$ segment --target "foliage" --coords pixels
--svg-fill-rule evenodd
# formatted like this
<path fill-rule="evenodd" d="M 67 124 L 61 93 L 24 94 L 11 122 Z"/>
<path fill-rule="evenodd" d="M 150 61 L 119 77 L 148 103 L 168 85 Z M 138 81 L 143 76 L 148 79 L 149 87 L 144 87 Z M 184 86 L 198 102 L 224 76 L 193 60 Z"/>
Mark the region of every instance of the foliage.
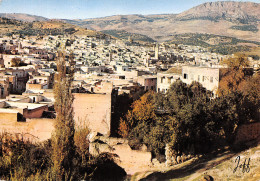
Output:
<path fill-rule="evenodd" d="M 152 43 L 156 41 L 151 38 L 145 35 L 134 33 L 130 33 L 126 31 L 122 30 L 123 31 L 119 30 L 105 30 L 101 32 L 103 32 L 103 33 L 111 35 L 117 38 L 124 39 L 126 40 L 131 36 L 134 41 L 148 42 Z"/>
<path fill-rule="evenodd" d="M 58 180 L 63 180 L 66 178 L 71 178 L 72 170 L 71 166 L 73 165 L 72 163 L 75 150 L 74 139 L 75 128 L 74 127 L 73 109 L 72 104 L 74 99 L 72 94 L 71 89 L 73 78 L 74 71 L 73 62 L 73 57 L 71 53 L 69 60 L 69 64 L 68 75 L 66 75 L 66 67 L 65 56 L 60 51 L 57 61 L 57 73 L 55 76 L 54 94 L 55 98 L 55 104 L 54 104 L 57 115 L 55 123 L 55 134 L 53 135 L 52 142 L 53 151 L 52 155 L 53 167 L 52 169 Z"/>
<path fill-rule="evenodd" d="M 21 59 L 19 58 L 12 58 L 11 61 L 11 67 L 19 67 L 21 63 Z"/>
<path fill-rule="evenodd" d="M 157 153 L 160 152 L 160 148 L 164 146 L 164 142 L 160 143 L 160 142 L 164 137 L 163 135 L 167 133 L 163 131 L 161 131 L 165 129 L 161 126 L 163 121 L 159 119 L 157 119 L 156 113 L 156 109 L 154 99 L 154 92 L 148 92 L 145 94 L 139 99 L 134 102 L 133 103 L 131 107 L 132 109 L 127 112 L 125 120 L 121 119 L 120 124 L 119 130 L 119 134 L 123 137 L 127 137 L 131 140 L 129 145 L 137 149 L 143 143 L 147 144 L 150 149 Z M 159 148 L 157 149 L 153 150 L 152 148 L 154 145 L 158 145 L 154 148 Z M 155 129 L 156 126 L 159 129 Z M 150 140 L 152 136 L 153 140 Z M 155 132 L 159 131 L 158 134 Z"/>
<path fill-rule="evenodd" d="M 252 78 L 243 75 L 250 75 L 246 72 L 241 71 L 240 67 L 247 66 L 247 59 L 241 55 L 237 55 L 235 58 L 229 59 L 228 63 L 231 67 L 227 70 L 240 72 L 232 73 L 229 79 L 234 84 L 230 87 L 230 83 L 225 89 L 225 93 L 220 96 L 213 99 L 211 92 L 207 91 L 199 82 L 193 82 L 189 85 L 179 81 L 173 83 L 166 94 L 149 92 L 133 103 L 132 108 L 126 115 L 126 119 L 121 119 L 121 135 L 128 138 L 131 146 L 137 149 L 143 144 L 147 145 L 149 150 L 155 155 L 164 154 L 164 148 L 167 142 L 173 148 L 176 154 L 199 154 L 209 152 L 227 145 L 232 145 L 235 137 L 236 131 L 239 125 L 258 120 L 259 110 L 259 74 L 255 74 Z"/>
<path fill-rule="evenodd" d="M 121 117 L 119 125 L 119 129 L 118 134 L 124 138 L 127 138 L 129 134 L 129 130 L 130 132 L 129 127 L 129 126 L 126 121 L 124 121 Z"/>
<path fill-rule="evenodd" d="M 23 178 L 27 178 L 37 174 L 41 174 L 47 170 L 51 165 L 49 148 L 50 150 L 50 143 L 46 142 L 42 144 L 34 144 L 30 141 L 25 139 L 22 135 L 13 135 L 5 133 L 0 136 L 1 147 L 0 152 L 0 179 L 13 180 L 20 180 Z"/>
<path fill-rule="evenodd" d="M 233 26 L 230 28 L 236 30 L 247 31 L 258 32 L 258 28 L 254 25 L 245 25 L 241 26 Z"/>
<path fill-rule="evenodd" d="M 237 54 L 234 56 L 222 61 L 221 64 L 227 65 L 228 68 L 224 70 L 221 71 L 221 75 L 219 76 L 223 77 L 220 79 L 219 86 L 218 94 L 221 95 L 230 93 L 235 91 L 239 89 L 239 87 L 243 81 L 245 81 L 247 75 L 250 74 L 252 75 L 253 74 L 249 71 L 251 70 L 245 69 L 248 67 L 249 63 L 248 59 L 245 55 L 241 54 Z"/>
<path fill-rule="evenodd" d="M 249 55 L 249 57 L 251 57 L 255 60 L 259 60 L 260 58 L 260 56 L 258 55 L 252 54 L 254 55 Z"/>

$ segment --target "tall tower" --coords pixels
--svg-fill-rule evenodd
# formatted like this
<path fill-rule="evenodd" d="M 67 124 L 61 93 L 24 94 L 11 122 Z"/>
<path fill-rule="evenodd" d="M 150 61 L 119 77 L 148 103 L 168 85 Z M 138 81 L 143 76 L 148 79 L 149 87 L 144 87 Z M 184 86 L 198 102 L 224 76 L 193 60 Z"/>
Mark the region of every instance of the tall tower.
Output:
<path fill-rule="evenodd" d="M 155 51 L 155 59 L 159 60 L 159 44 L 156 44 Z"/>

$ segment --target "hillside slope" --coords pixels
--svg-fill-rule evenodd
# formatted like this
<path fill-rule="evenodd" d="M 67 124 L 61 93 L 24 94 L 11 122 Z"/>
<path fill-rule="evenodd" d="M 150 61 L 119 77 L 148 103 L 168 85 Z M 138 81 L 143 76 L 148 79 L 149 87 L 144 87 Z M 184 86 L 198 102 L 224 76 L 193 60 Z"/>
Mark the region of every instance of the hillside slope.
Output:
<path fill-rule="evenodd" d="M 66 34 L 96 36 L 96 35 L 100 35 L 107 36 L 103 34 L 103 33 L 92 30 L 90 30 L 74 25 L 55 20 L 51 21 L 43 21 L 29 22 L 25 22 L 19 21 L 14 19 L 0 18 L 0 34 L 6 35 L 19 34 L 27 36 L 48 35 L 62 35 Z"/>
<path fill-rule="evenodd" d="M 15 19 L 21 21 L 29 22 L 38 21 L 47 21 L 50 19 L 41 16 L 29 15 L 30 14 L 16 13 L 0 13 L 0 17 L 11 19 Z"/>

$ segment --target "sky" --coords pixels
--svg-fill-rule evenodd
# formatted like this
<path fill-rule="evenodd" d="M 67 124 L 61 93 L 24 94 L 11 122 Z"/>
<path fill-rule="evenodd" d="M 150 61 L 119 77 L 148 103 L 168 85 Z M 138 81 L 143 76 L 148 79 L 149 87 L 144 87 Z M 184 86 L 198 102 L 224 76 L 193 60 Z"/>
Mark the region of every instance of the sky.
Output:
<path fill-rule="evenodd" d="M 24 13 L 28 14 L 41 16 L 49 18 L 70 19 L 82 19 L 100 17 L 115 15 L 140 14 L 146 15 L 149 14 L 164 14 L 179 13 L 189 9 L 193 7 L 208 1 L 212 2 L 218 0 L 0 0 L 0 13 Z M 260 0 L 250 0 L 251 2 L 255 2 L 260 3 Z M 242 1 L 240 0 L 234 0 L 237 1 Z"/>

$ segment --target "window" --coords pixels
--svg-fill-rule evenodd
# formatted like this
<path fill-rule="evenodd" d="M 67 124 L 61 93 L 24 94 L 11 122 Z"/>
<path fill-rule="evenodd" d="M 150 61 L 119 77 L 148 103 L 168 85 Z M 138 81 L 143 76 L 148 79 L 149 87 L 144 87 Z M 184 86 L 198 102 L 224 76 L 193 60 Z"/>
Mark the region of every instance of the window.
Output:
<path fill-rule="evenodd" d="M 200 75 L 198 75 L 198 81 L 200 81 Z"/>
<path fill-rule="evenodd" d="M 184 73 L 184 79 L 188 79 L 188 74 Z"/>
<path fill-rule="evenodd" d="M 151 90 L 155 89 L 153 88 L 155 87 L 151 86 Z"/>
<path fill-rule="evenodd" d="M 163 76 L 161 79 L 161 83 L 163 83 Z"/>
<path fill-rule="evenodd" d="M 160 92 L 160 88 L 158 88 L 158 92 Z"/>
<path fill-rule="evenodd" d="M 205 76 L 202 76 L 202 82 L 206 81 L 205 80 Z"/>
<path fill-rule="evenodd" d="M 210 82 L 213 83 L 213 77 L 210 77 Z"/>

